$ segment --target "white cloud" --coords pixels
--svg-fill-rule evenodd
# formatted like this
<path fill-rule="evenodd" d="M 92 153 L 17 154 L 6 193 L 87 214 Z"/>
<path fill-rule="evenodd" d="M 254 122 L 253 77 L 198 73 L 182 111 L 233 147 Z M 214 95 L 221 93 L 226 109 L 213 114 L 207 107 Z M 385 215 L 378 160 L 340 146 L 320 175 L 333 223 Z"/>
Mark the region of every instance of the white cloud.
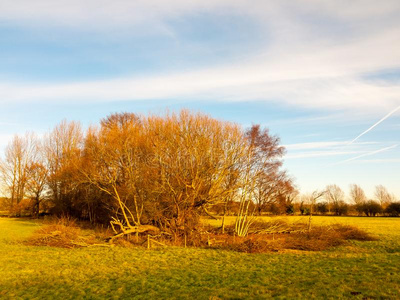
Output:
<path fill-rule="evenodd" d="M 399 145 L 397 144 L 387 147 L 376 150 L 353 157 L 349 159 L 344 160 L 334 164 L 335 165 L 341 164 L 357 160 L 364 157 L 373 155 L 384 152 L 391 150 L 397 147 Z"/>
<path fill-rule="evenodd" d="M 362 160 L 358 160 L 358 162 L 363 163 L 375 163 L 379 164 L 386 163 L 400 163 L 400 159 L 392 159 L 389 158 L 385 159 L 376 159 Z"/>
<path fill-rule="evenodd" d="M 329 142 L 323 141 L 325 142 L 312 142 L 302 143 L 290 144 L 284 145 L 285 148 L 290 151 L 299 150 L 322 149 L 320 148 L 333 148 L 342 147 L 348 145 L 349 141 L 333 141 Z M 375 142 L 362 142 L 364 143 L 359 143 L 352 145 L 354 146 L 358 146 L 375 144 Z"/>
<path fill-rule="evenodd" d="M 168 1 L 158 0 L 120 0 L 116 1 L 100 0 L 60 0 L 56 1 L 46 0 L 37 0 L 33 2 L 29 0 L 2 0 L 0 4 L 0 16 L 5 19 L 29 22 L 45 23 L 50 22 L 67 26 L 77 26 L 88 25 L 100 27 L 121 26 L 177 17 L 191 13 L 208 12 L 221 14 L 233 12 L 257 17 L 267 22 L 266 16 L 279 19 L 279 24 L 295 23 L 295 21 L 288 18 L 299 14 L 309 15 L 314 14 L 339 18 L 342 22 L 350 20 L 362 20 L 373 17 L 387 17 L 395 18 L 399 9 L 398 0 L 387 0 L 381 4 L 373 0 L 355 0 L 350 3 L 344 0 L 331 1 L 299 0 L 274 1 L 254 0 L 250 2 L 245 0 L 194 0 L 190 1 L 182 0 L 172 0 Z M 281 15 L 286 16 L 289 20 L 281 19 Z"/>
<path fill-rule="evenodd" d="M 338 156 L 361 153 L 359 152 L 361 151 L 308 151 L 310 152 L 305 152 L 294 154 L 289 154 L 284 157 L 286 159 L 291 159 L 310 158 L 323 157 Z"/>
<path fill-rule="evenodd" d="M 277 100 L 285 104 L 314 108 L 343 109 L 357 109 L 361 111 L 381 113 L 400 104 L 400 85 L 379 85 L 359 79 L 356 71 L 369 71 L 375 68 L 388 67 L 389 63 L 386 53 L 371 53 L 370 60 L 360 60 L 356 63 L 350 63 L 344 55 L 340 57 L 343 50 L 338 46 L 337 53 L 330 50 L 319 49 L 320 55 L 315 55 L 311 48 L 306 53 L 297 53 L 277 55 L 268 58 L 221 67 L 212 67 L 199 70 L 179 72 L 142 77 L 124 78 L 96 81 L 52 84 L 30 83 L 17 83 L 13 82 L 0 84 L 0 93 L 1 101 L 83 101 L 110 101 L 179 98 L 190 100 L 191 98 L 216 99 L 227 101 L 258 100 L 265 101 Z M 392 55 L 392 65 L 400 61 L 400 50 L 398 54 Z"/>
<path fill-rule="evenodd" d="M 271 36 L 270 43 L 256 53 L 245 53 L 243 59 L 223 66 L 209 65 L 197 70 L 172 72 L 160 74 L 155 71 L 152 75 L 137 77 L 111 78 L 107 80 L 79 82 L 46 83 L 36 82 L 0 82 L 0 101 L 6 102 L 11 101 L 27 102 L 34 101 L 127 101 L 153 99 L 209 99 L 225 101 L 241 101 L 245 100 L 276 101 L 293 106 L 339 110 L 356 110 L 361 113 L 379 114 L 400 105 L 400 86 L 361 80 L 361 74 L 400 66 L 400 20 L 392 15 L 400 9 L 397 1 L 387 1 L 384 5 L 375 1 L 356 1 L 350 5 L 344 0 L 329 4 L 317 1 L 255 1 L 250 4 L 245 0 L 231 1 L 185 1 L 181 0 L 165 1 L 87 1 L 69 0 L 53 1 L 3 0 L 0 5 L 0 19 L 18 23 L 22 26 L 45 26 L 49 24 L 84 29 L 106 31 L 110 28 L 122 28 L 127 29 L 148 27 L 165 30 L 166 34 L 174 35 L 168 25 L 168 20 L 202 12 L 217 14 L 238 14 L 258 21 Z M 317 32 L 321 26 L 330 31 L 329 24 L 315 24 L 314 18 L 319 11 L 336 22 L 345 24 L 349 31 L 325 36 Z M 377 19 L 381 22 L 371 22 Z"/>
<path fill-rule="evenodd" d="M 330 166 L 352 161 L 363 157 L 372 155 L 392 149 L 398 145 L 387 147 L 377 150 L 371 151 L 369 146 L 379 144 L 376 142 L 362 142 L 354 143 L 350 145 L 348 141 L 325 141 L 321 142 L 313 142 L 290 144 L 283 146 L 288 150 L 288 154 L 284 157 L 287 159 L 317 158 L 337 156 L 352 155 L 359 154 L 355 157 L 338 162 L 339 163 L 330 164 Z"/>

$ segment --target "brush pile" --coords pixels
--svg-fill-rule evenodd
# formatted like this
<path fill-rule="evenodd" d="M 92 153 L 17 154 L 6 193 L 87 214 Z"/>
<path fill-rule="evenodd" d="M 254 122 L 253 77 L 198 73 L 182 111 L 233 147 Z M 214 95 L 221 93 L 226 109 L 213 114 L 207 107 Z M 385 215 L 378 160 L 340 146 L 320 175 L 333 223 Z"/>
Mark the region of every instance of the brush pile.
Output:
<path fill-rule="evenodd" d="M 207 236 L 207 241 L 203 236 L 203 244 L 210 248 L 223 249 L 249 253 L 254 253 L 275 252 L 287 250 L 320 251 L 346 244 L 349 240 L 366 241 L 373 241 L 377 239 L 364 231 L 353 226 L 338 224 L 319 226 L 314 226 L 311 230 L 306 223 L 289 223 L 281 219 L 277 219 L 267 222 L 258 222 L 253 224 L 252 229 L 246 237 L 239 237 L 232 234 L 234 228 L 228 228 L 227 234 L 223 235 L 219 234 L 215 231 Z"/>
<path fill-rule="evenodd" d="M 27 245 L 38 246 L 45 246 L 65 248 L 70 248 L 85 247 L 94 244 L 98 242 L 98 238 L 93 232 L 82 230 L 77 224 L 75 220 L 67 217 L 62 217 L 51 221 L 47 224 L 41 227 L 25 242 Z"/>

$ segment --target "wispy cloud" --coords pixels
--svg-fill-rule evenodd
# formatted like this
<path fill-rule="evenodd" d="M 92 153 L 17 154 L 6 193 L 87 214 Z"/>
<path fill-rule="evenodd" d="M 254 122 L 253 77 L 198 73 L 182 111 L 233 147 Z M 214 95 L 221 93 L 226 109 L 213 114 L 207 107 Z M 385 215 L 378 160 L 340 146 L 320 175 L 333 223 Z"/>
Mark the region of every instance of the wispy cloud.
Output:
<path fill-rule="evenodd" d="M 334 164 L 332 165 L 336 165 L 345 163 L 360 159 L 361 158 L 368 156 L 374 155 L 379 153 L 391 150 L 397 147 L 399 145 L 397 144 L 390 146 L 366 153 L 352 158 L 344 160 Z"/>
<path fill-rule="evenodd" d="M 338 156 L 361 153 L 359 152 L 361 151 L 311 151 L 307 152 L 303 152 L 295 154 L 289 154 L 285 156 L 285 159 L 291 159 L 310 158 L 315 158 L 320 157 L 318 158 L 325 157 Z"/>
<path fill-rule="evenodd" d="M 348 144 L 348 141 L 335 141 L 329 142 L 323 141 L 325 142 L 312 142 L 304 143 L 288 144 L 283 146 L 288 150 L 306 150 L 313 149 L 326 148 L 330 148 L 341 147 Z M 365 142 L 361 143 L 357 143 L 357 145 L 367 145 L 376 144 L 376 142 Z"/>
<path fill-rule="evenodd" d="M 363 163 L 375 163 L 379 164 L 386 163 L 400 163 L 400 159 L 392 159 L 389 158 L 385 159 L 374 159 L 362 160 L 358 160 L 358 162 Z"/>
<path fill-rule="evenodd" d="M 362 79 L 362 73 L 388 68 L 400 67 L 400 20 L 391 15 L 400 10 L 397 1 L 389 1 L 384 5 L 369 0 L 363 10 L 351 8 L 342 0 L 329 5 L 317 2 L 297 1 L 270 2 L 256 1 L 251 5 L 246 1 L 186 1 L 180 0 L 166 1 L 123 1 L 117 2 L 64 0 L 55 2 L 43 0 L 35 1 L 35 10 L 31 1 L 23 0 L 4 1 L 0 5 L 0 19 L 23 26 L 54 24 L 63 27 L 91 28 L 95 30 L 106 31 L 109 26 L 116 32 L 121 27 L 138 34 L 137 28 L 165 28 L 173 36 L 174 29 L 169 20 L 200 13 L 211 14 L 231 14 L 255 20 L 266 34 L 270 35 L 269 43 L 252 52 L 245 53 L 243 57 L 222 65 L 206 64 L 200 69 L 166 71 L 162 73 L 155 71 L 145 76 L 128 76 L 76 82 L 70 80 L 56 84 L 43 82 L 0 82 L 0 102 L 59 101 L 70 102 L 127 101 L 154 99 L 208 99 L 224 101 L 242 101 L 246 100 L 275 101 L 291 106 L 335 110 L 347 110 L 378 114 L 391 107 L 399 105 L 400 86 L 393 84 L 383 85 Z M 338 35 L 328 25 L 316 26 L 316 11 L 320 11 L 338 24 L 345 24 Z M 399 26 L 389 26 L 384 22 L 378 24 L 366 22 L 373 17 L 398 22 Z M 330 34 L 324 35 L 320 27 Z M 288 9 L 292 5 L 297 9 Z M 391 45 L 379 47 L 375 45 Z"/>
<path fill-rule="evenodd" d="M 360 153 L 364 154 L 367 152 L 364 148 L 364 146 L 377 144 L 375 142 L 371 142 L 355 143 L 350 149 L 345 147 L 348 143 L 348 141 L 324 141 L 320 142 L 312 142 L 291 144 L 283 145 L 288 150 L 288 154 L 285 157 L 285 159 L 317 158 L 348 155 L 360 154 Z"/>
<path fill-rule="evenodd" d="M 399 103 L 400 86 L 376 86 L 364 83 L 350 78 L 345 79 L 324 78 L 322 73 L 320 78 L 298 79 L 294 81 L 295 75 L 289 66 L 282 65 L 282 68 L 266 62 L 261 62 L 256 65 L 242 65 L 233 67 L 217 68 L 163 75 L 157 75 L 145 77 L 124 78 L 96 81 L 54 84 L 28 83 L 6 83 L 0 84 L 0 98 L 2 102 L 17 101 L 22 102 L 53 101 L 84 101 L 89 102 L 158 99 L 211 99 L 223 101 L 241 101 L 245 100 L 276 101 L 302 107 L 333 109 L 356 109 L 360 112 L 364 111 L 378 113 L 382 111 L 388 106 L 393 106 Z M 305 64 L 303 74 L 299 73 L 295 76 L 304 77 L 308 72 Z M 280 58 L 283 63 L 284 58 Z"/>
<path fill-rule="evenodd" d="M 17 20 L 28 23 L 37 23 L 41 24 L 50 22 L 59 26 L 87 26 L 104 28 L 112 26 L 117 27 L 152 22 L 181 16 L 186 14 L 203 12 L 234 13 L 248 14 L 261 19 L 266 16 L 276 18 L 283 14 L 288 17 L 296 14 L 300 17 L 302 13 L 317 13 L 321 15 L 339 18 L 342 22 L 350 20 L 358 21 L 373 17 L 386 17 L 388 22 L 395 18 L 399 9 L 397 0 L 388 0 L 383 3 L 378 3 L 373 0 L 356 1 L 355 5 L 348 5 L 348 1 L 340 0 L 332 2 L 311 1 L 307 0 L 273 1 L 255 0 L 250 4 L 245 0 L 221 0 L 217 1 L 211 0 L 194 0 L 190 1 L 180 0 L 171 0 L 167 2 L 160 0 L 137 0 L 133 1 L 125 0 L 111 2 L 106 0 L 61 0 L 57 1 L 45 0 L 36 0 L 34 4 L 29 0 L 3 0 L 0 4 L 0 16 L 8 20 Z M 296 25 L 296 19 L 282 19 L 280 23 L 292 22 Z M 375 20 L 371 20 L 371 27 L 376 27 Z M 361 10 L 357 4 L 362 4 Z M 268 18 L 263 20 L 268 23 Z M 307 21 L 312 24 L 312 19 Z"/>
<path fill-rule="evenodd" d="M 381 119 L 370 127 L 355 138 L 348 144 L 350 144 L 354 143 L 356 141 L 364 135 L 371 131 L 373 129 L 388 118 L 399 110 L 400 110 L 400 106 L 399 106 L 391 111 Z"/>

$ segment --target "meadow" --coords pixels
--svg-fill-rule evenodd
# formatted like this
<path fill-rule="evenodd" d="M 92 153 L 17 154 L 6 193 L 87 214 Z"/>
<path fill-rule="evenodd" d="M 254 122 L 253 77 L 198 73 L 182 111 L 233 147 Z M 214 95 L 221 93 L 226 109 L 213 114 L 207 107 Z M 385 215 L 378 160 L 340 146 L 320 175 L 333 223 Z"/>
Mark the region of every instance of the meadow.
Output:
<path fill-rule="evenodd" d="M 313 217 L 312 224 L 328 224 L 339 223 L 358 226 L 380 239 L 366 242 L 350 241 L 346 245 L 320 252 L 286 251 L 275 253 L 251 254 L 220 250 L 192 248 L 162 247 L 156 249 L 112 247 L 92 247 L 69 249 L 48 247 L 28 246 L 22 242 L 42 225 L 37 221 L 18 219 L 0 218 L 0 299 L 7 299 L 159 299 L 263 299 L 267 298 L 288 299 L 336 299 L 340 298 L 359 299 L 399 299 L 400 292 L 400 218 L 332 217 Z M 289 217 L 290 222 L 307 222 L 308 218 Z M 215 225 L 217 221 L 207 220 Z"/>

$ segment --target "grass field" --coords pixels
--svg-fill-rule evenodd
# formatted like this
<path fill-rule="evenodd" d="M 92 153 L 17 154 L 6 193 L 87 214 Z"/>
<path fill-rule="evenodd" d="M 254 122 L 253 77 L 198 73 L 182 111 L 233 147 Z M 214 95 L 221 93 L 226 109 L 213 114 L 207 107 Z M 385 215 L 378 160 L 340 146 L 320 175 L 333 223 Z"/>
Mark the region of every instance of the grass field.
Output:
<path fill-rule="evenodd" d="M 148 250 L 139 248 L 99 247 L 68 249 L 26 246 L 20 242 L 29 236 L 40 225 L 32 221 L 0 218 L 0 299 L 7 299 L 116 299 L 120 298 L 133 299 L 219 299 L 265 298 L 312 299 L 336 299 L 340 298 L 359 299 L 398 299 L 400 295 L 400 218 L 313 217 L 313 224 L 339 223 L 356 225 L 380 238 L 377 242 L 350 242 L 348 245 L 322 252 L 293 252 L 258 254 L 249 254 L 217 250 L 182 248 L 173 247 L 155 250 Z M 299 217 L 290 217 L 291 222 L 308 221 Z"/>

